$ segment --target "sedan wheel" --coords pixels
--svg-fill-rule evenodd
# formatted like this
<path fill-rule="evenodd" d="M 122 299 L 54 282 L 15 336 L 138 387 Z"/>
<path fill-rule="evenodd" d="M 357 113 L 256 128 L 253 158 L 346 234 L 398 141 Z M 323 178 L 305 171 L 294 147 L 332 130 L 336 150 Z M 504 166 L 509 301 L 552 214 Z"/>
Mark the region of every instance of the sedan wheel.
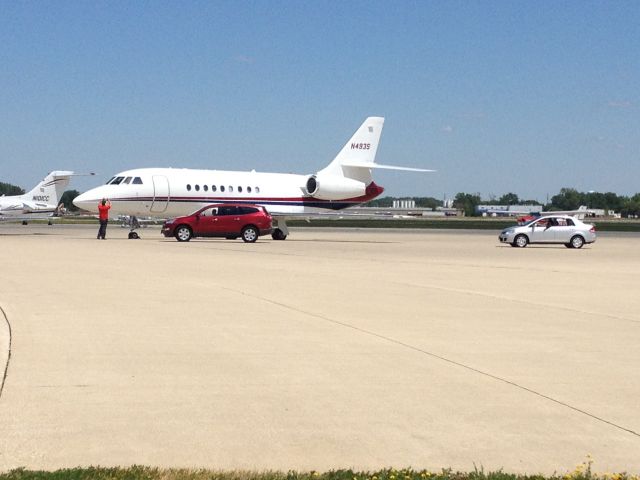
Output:
<path fill-rule="evenodd" d="M 584 241 L 583 237 L 577 235 L 572 238 L 570 242 L 572 247 L 577 249 L 582 248 L 585 242 Z"/>
<path fill-rule="evenodd" d="M 529 241 L 528 240 L 527 236 L 522 234 L 517 236 L 516 236 L 514 240 L 513 245 L 520 248 L 526 247 Z"/>
<path fill-rule="evenodd" d="M 176 229 L 175 234 L 176 239 L 180 242 L 185 242 L 190 240 L 192 236 L 192 234 L 191 230 L 188 226 L 182 225 Z"/>
<path fill-rule="evenodd" d="M 258 237 L 258 232 L 255 226 L 248 226 L 243 229 L 241 234 L 243 241 L 248 243 L 252 243 L 256 241 Z"/>

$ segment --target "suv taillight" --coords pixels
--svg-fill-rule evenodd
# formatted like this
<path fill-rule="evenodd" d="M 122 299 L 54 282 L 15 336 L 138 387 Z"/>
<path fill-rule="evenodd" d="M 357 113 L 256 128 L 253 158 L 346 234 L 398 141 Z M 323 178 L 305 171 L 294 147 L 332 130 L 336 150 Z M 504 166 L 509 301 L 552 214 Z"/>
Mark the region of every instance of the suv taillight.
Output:
<path fill-rule="evenodd" d="M 596 230 L 595 226 L 591 226 L 590 230 L 588 230 L 592 233 L 595 233 L 596 231 Z"/>

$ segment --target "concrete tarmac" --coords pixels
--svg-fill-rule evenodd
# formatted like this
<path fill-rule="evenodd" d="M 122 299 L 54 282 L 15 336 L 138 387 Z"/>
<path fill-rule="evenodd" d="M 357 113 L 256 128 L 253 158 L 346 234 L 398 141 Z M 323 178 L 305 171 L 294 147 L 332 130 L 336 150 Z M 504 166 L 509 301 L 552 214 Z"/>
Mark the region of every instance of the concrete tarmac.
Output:
<path fill-rule="evenodd" d="M 161 237 L 157 228 L 141 229 L 142 240 L 126 240 L 126 230 L 110 225 L 106 242 L 95 240 L 97 226 L 1 226 L 0 231 L 1 288 L 0 303 L 8 322 L 0 315 L 0 377 L 11 355 L 0 400 L 0 472 L 19 467 L 51 469 L 91 465 L 114 466 L 204 467 L 218 469 L 308 469 L 404 467 L 503 470 L 508 472 L 547 473 L 568 471 L 591 455 L 594 470 L 640 473 L 640 236 L 602 235 L 595 244 L 576 251 L 560 246 L 530 246 L 522 250 L 498 244 L 497 232 L 474 232 L 295 229 L 286 241 L 260 240 L 254 244 L 216 239 L 180 243 Z"/>

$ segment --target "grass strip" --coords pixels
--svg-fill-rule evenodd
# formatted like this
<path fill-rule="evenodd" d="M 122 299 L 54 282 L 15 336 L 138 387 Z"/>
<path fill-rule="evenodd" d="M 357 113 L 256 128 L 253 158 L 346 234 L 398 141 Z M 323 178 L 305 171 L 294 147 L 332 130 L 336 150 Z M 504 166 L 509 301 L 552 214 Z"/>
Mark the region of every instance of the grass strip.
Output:
<path fill-rule="evenodd" d="M 288 220 L 287 225 L 294 227 L 324 227 L 347 228 L 382 228 L 405 229 L 457 229 L 480 230 L 494 230 L 498 232 L 505 228 L 516 225 L 516 220 L 476 219 L 472 218 L 450 219 L 355 219 L 346 218 L 342 219 L 313 219 L 309 222 L 302 220 Z M 585 223 L 595 224 L 598 231 L 640 232 L 640 222 L 612 221 L 603 221 L 597 222 L 586 219 Z"/>
<path fill-rule="evenodd" d="M 436 219 L 430 218 L 407 218 L 399 219 L 395 218 L 369 219 L 346 218 L 334 219 L 313 218 L 308 221 L 300 219 L 287 219 L 287 225 L 293 227 L 322 227 L 345 228 L 380 228 L 403 229 L 457 229 L 480 230 L 494 230 L 498 232 L 504 228 L 516 225 L 516 219 L 506 219 L 467 217 L 461 218 Z M 596 224 L 596 231 L 640 232 L 640 221 L 626 220 L 606 220 L 584 219 L 585 223 Z M 54 224 L 87 224 L 98 225 L 98 220 L 94 218 L 80 217 L 64 217 L 53 219 Z M 29 221 L 30 224 L 46 224 L 47 220 L 37 220 Z M 110 225 L 118 225 L 122 223 L 114 219 L 110 221 Z M 162 221 L 158 221 L 156 225 L 161 225 Z"/>
<path fill-rule="evenodd" d="M 592 460 L 588 460 L 576 467 L 573 471 L 562 474 L 540 475 L 511 474 L 503 471 L 489 472 L 479 469 L 469 472 L 463 472 L 444 469 L 436 473 L 423 470 L 404 469 L 398 470 L 390 468 L 373 472 L 354 471 L 349 469 L 323 472 L 271 471 L 258 472 L 254 471 L 221 471 L 201 469 L 164 469 L 140 466 L 109 468 L 95 467 L 63 469 L 51 471 L 16 469 L 0 474 L 0 480 L 150 480 L 640 480 L 640 476 L 626 473 L 613 473 L 598 474 L 591 471 Z"/>

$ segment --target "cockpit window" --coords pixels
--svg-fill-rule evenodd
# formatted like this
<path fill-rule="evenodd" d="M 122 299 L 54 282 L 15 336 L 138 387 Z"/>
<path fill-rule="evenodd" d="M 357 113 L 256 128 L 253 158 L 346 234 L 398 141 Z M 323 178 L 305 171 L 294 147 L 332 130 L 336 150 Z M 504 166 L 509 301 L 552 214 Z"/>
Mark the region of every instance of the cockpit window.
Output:
<path fill-rule="evenodd" d="M 114 180 L 115 177 L 111 177 L 106 183 L 106 184 L 110 184 L 112 180 Z"/>
<path fill-rule="evenodd" d="M 124 181 L 123 180 L 123 184 L 129 184 L 131 181 L 132 177 L 126 177 Z"/>
<path fill-rule="evenodd" d="M 139 177 L 135 177 L 133 180 L 132 184 L 143 184 L 142 179 Z"/>
<path fill-rule="evenodd" d="M 117 177 L 109 184 L 114 185 L 119 185 L 122 181 L 125 178 L 120 176 L 121 177 Z"/>

